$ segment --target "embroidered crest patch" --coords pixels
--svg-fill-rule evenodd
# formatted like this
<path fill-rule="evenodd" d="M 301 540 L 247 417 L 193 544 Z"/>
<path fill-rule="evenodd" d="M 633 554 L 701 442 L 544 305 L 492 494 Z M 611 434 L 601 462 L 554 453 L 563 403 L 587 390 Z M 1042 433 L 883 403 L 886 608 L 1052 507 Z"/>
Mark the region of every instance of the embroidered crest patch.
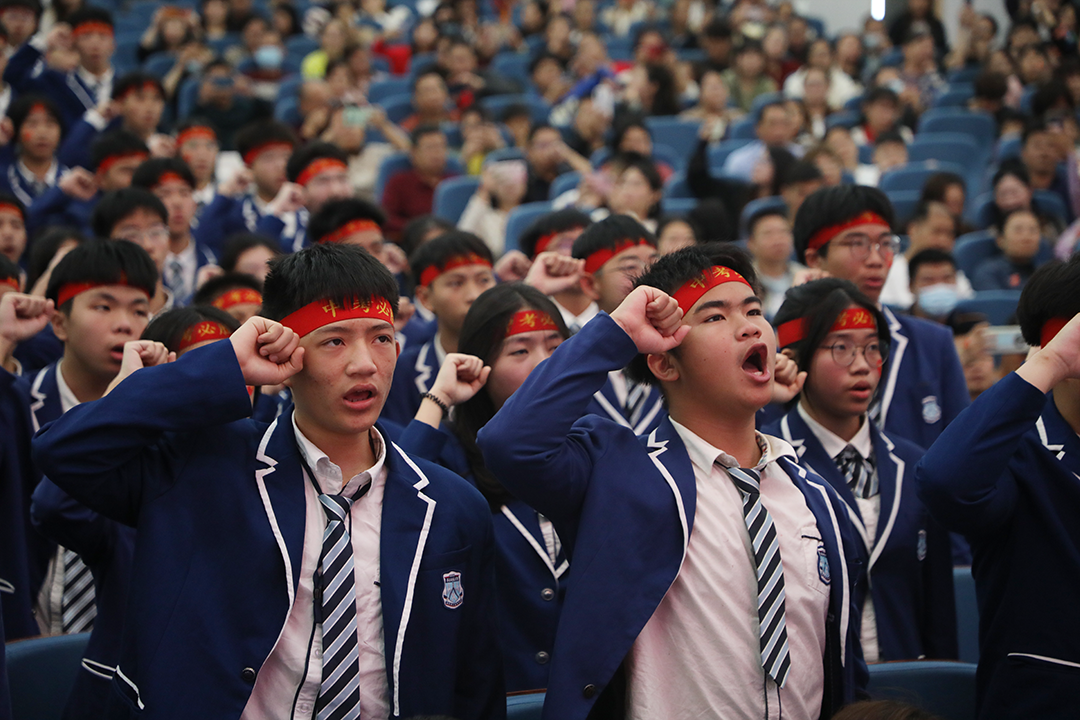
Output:
<path fill-rule="evenodd" d="M 453 609 L 462 605 L 464 593 L 461 581 L 461 573 L 456 571 L 452 571 L 443 574 L 444 585 L 442 594 L 444 605 L 448 608 Z"/>
<path fill-rule="evenodd" d="M 922 416 L 925 423 L 930 424 L 934 424 L 941 420 L 942 414 L 941 408 L 936 397 L 931 395 L 922 399 Z"/>
<path fill-rule="evenodd" d="M 827 555 L 826 549 L 823 543 L 820 543 L 817 552 L 817 562 L 819 577 L 822 583 L 829 585 L 831 582 L 831 573 L 829 561 Z"/>
<path fill-rule="evenodd" d="M 927 533 L 925 529 L 921 529 L 918 533 L 917 544 L 917 558 L 920 563 L 925 560 L 927 553 Z"/>

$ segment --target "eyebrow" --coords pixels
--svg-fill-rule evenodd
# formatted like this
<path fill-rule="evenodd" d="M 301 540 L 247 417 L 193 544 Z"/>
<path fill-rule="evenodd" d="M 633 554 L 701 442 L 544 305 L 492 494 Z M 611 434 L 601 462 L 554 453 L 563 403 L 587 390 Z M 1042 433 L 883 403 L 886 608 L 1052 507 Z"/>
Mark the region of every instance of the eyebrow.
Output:
<path fill-rule="evenodd" d="M 314 330 L 312 334 L 320 333 L 325 334 L 335 332 L 350 332 L 355 335 L 357 331 L 351 331 L 341 324 L 347 319 L 330 323 Z M 369 327 L 365 332 L 369 332 L 373 330 L 384 330 L 388 328 L 393 329 L 393 325 L 385 321 L 381 321 L 375 325 Z"/>
<path fill-rule="evenodd" d="M 715 300 L 704 303 L 694 311 L 695 315 L 703 311 L 710 309 L 726 309 L 732 306 L 732 303 L 724 300 Z M 739 305 L 743 307 L 753 304 L 761 304 L 761 299 L 753 295 L 744 299 Z"/>
<path fill-rule="evenodd" d="M 97 294 L 99 300 L 104 300 L 104 301 L 116 304 L 123 304 L 122 301 L 115 296 L 107 292 L 99 291 Z M 148 300 L 142 297 L 139 297 L 129 303 L 130 304 L 148 304 Z"/>

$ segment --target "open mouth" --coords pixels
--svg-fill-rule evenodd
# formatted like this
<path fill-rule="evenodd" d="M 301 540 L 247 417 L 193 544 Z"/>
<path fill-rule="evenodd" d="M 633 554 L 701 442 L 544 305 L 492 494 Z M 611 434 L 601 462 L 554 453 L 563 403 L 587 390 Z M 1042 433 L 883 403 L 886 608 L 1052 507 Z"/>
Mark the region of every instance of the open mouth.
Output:
<path fill-rule="evenodd" d="M 114 360 L 121 361 L 123 357 L 124 345 L 122 344 L 113 346 L 110 350 L 110 357 Z"/>
<path fill-rule="evenodd" d="M 767 347 L 762 343 L 758 343 L 751 348 L 744 359 L 742 366 L 743 370 L 754 377 L 763 377 L 768 375 L 767 362 Z"/>
<path fill-rule="evenodd" d="M 347 392 L 344 396 L 345 402 L 350 405 L 361 405 L 369 402 L 375 398 L 375 393 L 373 389 L 369 388 L 357 388 Z"/>

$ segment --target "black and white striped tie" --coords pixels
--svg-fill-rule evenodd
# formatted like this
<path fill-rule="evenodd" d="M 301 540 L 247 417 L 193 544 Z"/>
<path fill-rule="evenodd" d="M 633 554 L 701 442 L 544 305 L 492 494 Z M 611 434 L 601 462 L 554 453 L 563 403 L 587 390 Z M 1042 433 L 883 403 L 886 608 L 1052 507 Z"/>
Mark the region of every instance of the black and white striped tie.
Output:
<path fill-rule="evenodd" d="M 77 553 L 67 548 L 61 548 L 61 556 L 63 563 L 63 592 L 61 600 L 62 629 L 65 634 L 83 633 L 91 630 L 96 616 L 95 590 L 92 573 Z"/>
<path fill-rule="evenodd" d="M 625 374 L 627 386 L 627 398 L 624 407 L 624 415 L 632 427 L 635 427 L 640 419 L 650 388 L 649 384 L 643 383 L 639 383 L 632 380 Z"/>
<path fill-rule="evenodd" d="M 779 687 L 783 687 L 790 669 L 790 659 L 785 614 L 785 603 L 786 595 L 779 543 L 772 517 L 760 498 L 760 474 L 752 469 L 721 466 L 729 475 L 742 496 L 744 517 L 753 549 L 757 575 L 759 634 L 762 666 L 767 675 L 773 678 Z"/>
<path fill-rule="evenodd" d="M 354 562 L 351 538 L 346 526 L 352 503 L 364 495 L 370 488 L 370 483 L 359 490 L 354 498 L 337 495 L 320 494 L 319 499 L 328 520 L 323 539 L 323 547 L 319 568 L 321 579 L 315 584 L 319 591 L 315 603 L 320 603 L 323 646 L 323 663 L 321 684 L 316 704 L 316 720 L 355 720 L 360 717 L 359 660 Z"/>
<path fill-rule="evenodd" d="M 838 468 L 843 475 L 846 483 L 856 497 L 866 499 L 874 497 L 879 491 L 879 482 L 873 464 L 870 459 L 864 459 L 852 445 L 848 445 L 835 459 Z"/>

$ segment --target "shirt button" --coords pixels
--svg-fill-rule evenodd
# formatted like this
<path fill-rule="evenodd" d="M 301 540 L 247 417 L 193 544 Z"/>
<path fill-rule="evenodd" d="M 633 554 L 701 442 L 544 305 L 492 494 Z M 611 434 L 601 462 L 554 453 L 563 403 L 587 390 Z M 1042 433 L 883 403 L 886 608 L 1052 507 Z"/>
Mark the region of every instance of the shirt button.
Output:
<path fill-rule="evenodd" d="M 583 689 L 583 697 L 586 699 L 590 699 L 595 696 L 597 692 L 597 687 L 593 684 L 587 684 Z"/>
<path fill-rule="evenodd" d="M 535 655 L 535 659 L 537 663 L 542 665 L 547 663 L 550 659 L 550 655 L 545 651 L 540 651 Z"/>
<path fill-rule="evenodd" d="M 551 601 L 555 597 L 555 593 L 553 589 L 549 588 L 545 588 L 540 592 L 541 596 L 544 601 Z"/>
<path fill-rule="evenodd" d="M 245 682 L 250 683 L 254 683 L 256 676 L 256 672 L 253 668 L 247 667 L 249 668 L 244 668 L 241 672 L 241 677 Z"/>

